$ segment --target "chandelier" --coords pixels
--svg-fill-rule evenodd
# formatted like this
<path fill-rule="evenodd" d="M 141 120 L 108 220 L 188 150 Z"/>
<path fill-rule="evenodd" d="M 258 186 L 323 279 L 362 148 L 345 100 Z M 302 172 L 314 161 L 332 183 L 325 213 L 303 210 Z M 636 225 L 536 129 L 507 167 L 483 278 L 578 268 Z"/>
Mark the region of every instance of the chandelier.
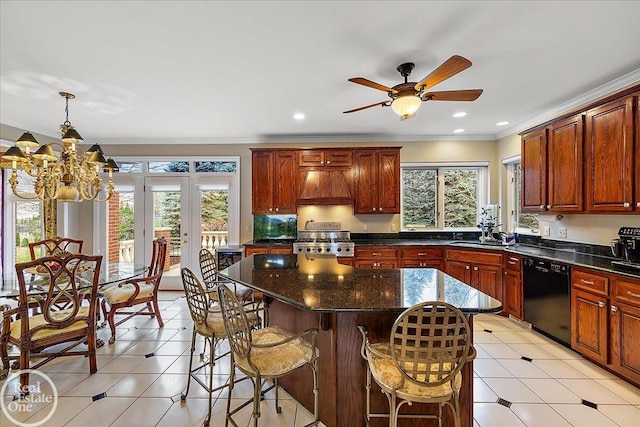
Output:
<path fill-rule="evenodd" d="M 55 200 L 63 202 L 77 202 L 86 200 L 105 201 L 109 199 L 114 191 L 112 173 L 118 171 L 118 165 L 110 158 L 106 159 L 100 146 L 95 144 L 85 151 L 78 144 L 85 142 L 69 121 L 69 99 L 74 99 L 75 95 L 65 92 L 59 92 L 65 100 L 66 121 L 60 126 L 62 137 L 60 142 L 40 145 L 31 132 L 25 132 L 7 152 L 2 156 L 3 160 L 11 161 L 12 172 L 9 181 L 13 193 L 18 197 L 24 199 Z M 18 170 L 22 170 L 28 175 L 35 178 L 34 192 L 21 194 L 18 188 L 19 183 Z M 103 199 L 98 197 L 103 189 L 103 183 L 100 176 L 101 170 L 108 173 L 108 181 Z M 61 152 L 59 158 L 54 150 L 54 146 L 59 148 Z"/>

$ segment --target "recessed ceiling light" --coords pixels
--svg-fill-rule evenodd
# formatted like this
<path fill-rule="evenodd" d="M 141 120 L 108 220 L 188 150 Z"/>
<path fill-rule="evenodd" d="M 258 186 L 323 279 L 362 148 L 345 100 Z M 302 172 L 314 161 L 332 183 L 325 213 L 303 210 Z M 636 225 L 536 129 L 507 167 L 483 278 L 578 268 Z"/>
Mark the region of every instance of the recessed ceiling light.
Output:
<path fill-rule="evenodd" d="M 452 116 L 457 118 L 466 116 L 468 114 L 465 112 L 457 112 L 453 114 L 454 115 Z"/>
<path fill-rule="evenodd" d="M 297 120 L 301 120 L 305 119 L 305 115 L 302 113 L 295 113 L 293 116 L 293 118 Z"/>
<path fill-rule="evenodd" d="M 499 126 L 503 126 L 509 124 L 509 122 L 507 121 L 499 121 L 501 122 L 497 122 L 496 125 Z"/>
<path fill-rule="evenodd" d="M 464 129 L 456 129 L 452 132 L 456 133 L 460 133 L 464 132 Z"/>

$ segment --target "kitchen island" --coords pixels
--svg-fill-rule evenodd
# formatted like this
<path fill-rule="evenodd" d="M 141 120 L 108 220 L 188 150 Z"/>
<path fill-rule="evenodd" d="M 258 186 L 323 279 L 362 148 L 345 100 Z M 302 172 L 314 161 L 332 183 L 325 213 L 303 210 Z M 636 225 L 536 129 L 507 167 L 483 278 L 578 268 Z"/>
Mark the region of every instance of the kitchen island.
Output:
<path fill-rule="evenodd" d="M 312 327 L 320 328 L 317 344 L 319 349 L 319 411 L 321 421 L 329 427 L 364 426 L 366 363 L 360 355 L 361 337 L 356 325 L 363 324 L 368 328 L 371 342 L 387 340 L 394 321 L 403 310 L 422 301 L 445 301 L 461 309 L 467 316 L 472 326 L 472 314 L 498 312 L 503 308 L 500 302 L 436 269 L 425 268 L 372 270 L 355 268 L 338 264 L 334 256 L 281 255 L 252 255 L 220 272 L 221 276 L 264 294 L 269 323 L 296 332 Z M 302 370 L 281 380 L 280 385 L 309 410 L 313 408 L 312 377 L 310 370 Z M 460 402 L 461 406 L 462 426 L 473 426 L 473 364 L 468 362 L 463 371 L 463 383 Z M 375 385 L 372 390 L 372 412 L 386 412 L 389 405 Z M 413 420 L 401 420 L 400 426 L 434 426 L 433 420 Z M 387 419 L 375 419 L 370 423 L 372 427 L 387 425 Z M 409 410 L 425 410 L 425 406 L 413 405 Z M 451 415 L 445 410 L 445 418 Z"/>

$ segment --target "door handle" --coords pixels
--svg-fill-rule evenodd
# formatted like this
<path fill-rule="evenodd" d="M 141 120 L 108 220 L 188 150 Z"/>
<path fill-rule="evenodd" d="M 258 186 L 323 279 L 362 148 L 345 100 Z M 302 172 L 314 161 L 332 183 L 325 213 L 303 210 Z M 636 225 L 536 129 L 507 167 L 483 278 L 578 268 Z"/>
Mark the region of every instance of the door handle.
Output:
<path fill-rule="evenodd" d="M 601 301 L 599 301 L 598 304 L 599 307 L 601 308 L 605 307 L 605 303 Z"/>

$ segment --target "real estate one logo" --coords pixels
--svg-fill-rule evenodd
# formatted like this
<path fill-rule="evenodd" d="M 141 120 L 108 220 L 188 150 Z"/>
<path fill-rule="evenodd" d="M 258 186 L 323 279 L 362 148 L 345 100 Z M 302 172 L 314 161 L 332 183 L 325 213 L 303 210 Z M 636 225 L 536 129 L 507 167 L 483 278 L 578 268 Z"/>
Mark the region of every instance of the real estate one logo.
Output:
<path fill-rule="evenodd" d="M 10 401 L 0 401 L 1 410 L 11 423 L 25 427 L 37 427 L 47 422 L 53 415 L 57 409 L 58 401 L 58 392 L 52 380 L 45 374 L 37 370 L 28 369 L 16 372 L 18 377 L 13 381 L 7 378 L 0 389 L 0 396 L 14 396 L 14 399 Z M 20 373 L 29 373 L 29 384 L 20 384 Z"/>

